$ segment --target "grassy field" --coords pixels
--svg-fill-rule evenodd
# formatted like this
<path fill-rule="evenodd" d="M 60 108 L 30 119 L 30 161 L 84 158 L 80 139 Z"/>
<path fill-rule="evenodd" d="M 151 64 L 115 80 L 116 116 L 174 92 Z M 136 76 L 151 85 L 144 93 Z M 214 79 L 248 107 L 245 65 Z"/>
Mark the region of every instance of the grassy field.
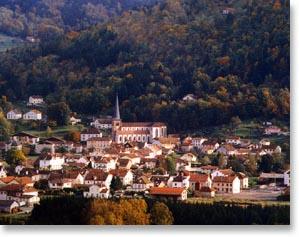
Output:
<path fill-rule="evenodd" d="M 230 200 L 220 197 L 217 197 L 213 198 L 188 198 L 186 202 L 189 203 L 201 203 L 212 204 L 223 203 L 232 204 L 249 205 L 253 204 L 254 205 L 271 206 L 275 205 L 284 206 L 289 206 L 290 204 L 290 202 L 278 201 L 268 201 L 260 200 L 256 201 L 250 200 L 232 199 L 228 199 Z"/>
<path fill-rule="evenodd" d="M 70 126 L 66 126 L 58 127 L 54 129 L 52 129 L 52 136 L 58 137 L 59 138 L 63 138 L 66 133 L 67 135 L 67 132 L 72 130 L 77 131 L 81 131 L 83 127 L 81 126 L 83 125 L 68 125 Z M 28 130 L 24 131 L 34 135 L 41 137 L 46 137 L 46 130 L 42 131 L 34 130 Z"/>
<path fill-rule="evenodd" d="M 0 224 L 3 225 L 24 225 L 29 217 L 31 215 L 29 214 L 23 213 L 17 214 L 0 214 Z"/>
<path fill-rule="evenodd" d="M 22 44 L 23 42 L 24 41 L 18 38 L 6 36 L 7 35 L 0 34 L 0 52 L 3 52 L 14 47 L 16 47 Z"/>

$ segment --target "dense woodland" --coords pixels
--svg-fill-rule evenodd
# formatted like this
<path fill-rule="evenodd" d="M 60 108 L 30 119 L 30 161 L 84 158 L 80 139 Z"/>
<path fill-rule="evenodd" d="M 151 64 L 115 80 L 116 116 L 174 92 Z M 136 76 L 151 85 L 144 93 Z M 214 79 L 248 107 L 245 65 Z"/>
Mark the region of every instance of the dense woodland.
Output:
<path fill-rule="evenodd" d="M 0 56 L 0 94 L 5 95 L 8 101 L 14 102 L 27 99 L 30 94 L 44 95 L 49 103 L 65 102 L 72 111 L 84 114 L 112 114 L 116 91 L 120 95 L 121 115 L 124 120 L 135 121 L 162 121 L 167 123 L 173 132 L 227 123 L 236 116 L 243 120 L 257 118 L 289 121 L 290 109 L 290 63 L 289 50 L 290 42 L 289 13 L 289 1 L 252 0 L 221 1 L 217 0 L 164 0 L 158 4 L 124 12 L 119 16 L 110 17 L 105 23 L 99 24 L 82 31 L 73 30 L 51 35 L 47 40 L 42 40 L 39 45 L 9 51 Z M 197 96 L 197 101 L 186 103 L 181 100 L 189 92 Z M 235 9 L 230 14 L 223 14 L 222 10 L 227 7 Z"/>
<path fill-rule="evenodd" d="M 146 200 L 138 199 L 111 201 L 113 200 L 88 200 L 80 198 L 73 198 L 65 197 L 63 198 L 55 198 L 42 200 L 40 205 L 35 207 L 27 224 L 94 224 L 98 225 L 103 224 L 111 224 L 126 225 L 135 224 L 139 225 L 152 224 L 172 224 L 181 225 L 185 224 L 192 225 L 222 225 L 233 225 L 262 224 L 266 225 L 275 224 L 290 224 L 289 206 L 263 206 L 252 204 L 242 205 L 221 203 L 215 204 L 210 204 L 196 203 L 196 204 L 176 202 L 158 202 L 150 199 Z"/>
<path fill-rule="evenodd" d="M 158 1 L 159 0 L 24 0 L 0 0 L 0 32 L 13 36 L 25 37 L 28 36 L 41 37 L 45 38 L 54 34 L 60 34 L 72 30 L 81 30 L 98 23 L 107 22 L 111 17 L 116 16 L 129 9 L 134 9 L 145 6 L 149 6 Z"/>

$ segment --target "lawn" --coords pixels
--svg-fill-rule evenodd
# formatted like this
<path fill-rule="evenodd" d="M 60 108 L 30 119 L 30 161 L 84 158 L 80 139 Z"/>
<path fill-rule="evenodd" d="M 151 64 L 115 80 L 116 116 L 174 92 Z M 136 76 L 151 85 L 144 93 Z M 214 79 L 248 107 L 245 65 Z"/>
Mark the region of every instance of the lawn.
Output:
<path fill-rule="evenodd" d="M 77 131 L 81 131 L 84 127 L 81 125 L 67 125 L 69 126 L 65 126 L 54 128 L 52 130 L 52 136 L 58 137 L 59 138 L 63 138 L 67 133 L 68 132 L 72 130 Z M 42 131 L 34 130 L 28 130 L 24 132 L 26 132 L 36 136 L 42 137 L 46 137 L 46 130 Z"/>

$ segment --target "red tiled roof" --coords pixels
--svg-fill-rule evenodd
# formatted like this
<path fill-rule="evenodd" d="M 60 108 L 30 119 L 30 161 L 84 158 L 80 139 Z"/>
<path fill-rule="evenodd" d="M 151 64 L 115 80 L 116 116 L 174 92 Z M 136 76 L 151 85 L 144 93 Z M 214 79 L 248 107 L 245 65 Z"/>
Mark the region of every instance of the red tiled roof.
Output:
<path fill-rule="evenodd" d="M 150 194 L 153 195 L 157 195 L 174 196 L 180 196 L 185 189 L 183 188 L 179 188 L 163 187 L 152 187 L 150 190 Z"/>

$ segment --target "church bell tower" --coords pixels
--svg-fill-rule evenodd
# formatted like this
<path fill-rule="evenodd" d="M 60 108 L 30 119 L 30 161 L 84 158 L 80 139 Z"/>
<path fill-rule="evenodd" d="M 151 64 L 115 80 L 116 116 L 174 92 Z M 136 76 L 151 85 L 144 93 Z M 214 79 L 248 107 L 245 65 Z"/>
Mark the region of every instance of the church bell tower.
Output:
<path fill-rule="evenodd" d="M 112 121 L 112 134 L 114 139 L 115 139 L 116 131 L 120 129 L 121 128 L 121 124 L 122 122 L 120 116 L 119 104 L 118 93 L 116 96 L 115 109 L 115 113 L 114 117 Z"/>

